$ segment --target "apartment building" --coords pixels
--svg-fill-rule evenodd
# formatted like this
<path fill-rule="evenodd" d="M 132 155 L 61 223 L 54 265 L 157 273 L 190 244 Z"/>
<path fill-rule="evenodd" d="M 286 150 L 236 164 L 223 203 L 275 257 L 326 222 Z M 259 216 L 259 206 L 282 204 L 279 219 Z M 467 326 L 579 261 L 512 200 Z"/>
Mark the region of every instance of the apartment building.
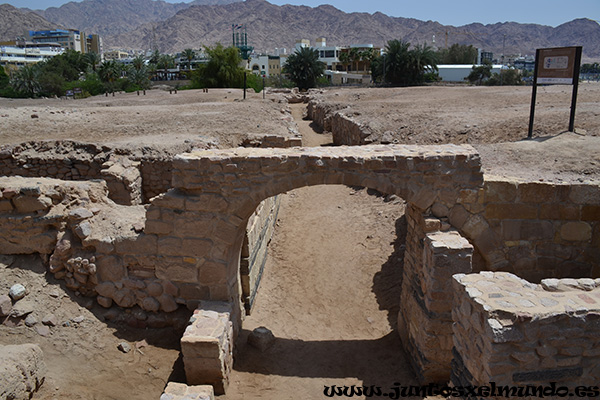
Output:
<path fill-rule="evenodd" d="M 14 41 L 0 42 L 0 65 L 5 66 L 10 65 L 19 66 L 17 67 L 36 63 L 50 58 L 62 53 L 64 51 L 61 45 L 57 43 L 34 43 L 34 42 L 18 40 L 19 41 Z"/>
<path fill-rule="evenodd" d="M 64 30 L 58 29 L 56 30 L 30 31 L 28 33 L 28 40 L 37 43 L 42 43 L 46 44 L 51 43 L 57 43 L 65 49 L 70 49 L 84 53 L 93 52 L 102 55 L 103 51 L 102 46 L 102 40 L 100 36 L 95 34 L 87 35 L 78 30 L 72 29 Z"/>

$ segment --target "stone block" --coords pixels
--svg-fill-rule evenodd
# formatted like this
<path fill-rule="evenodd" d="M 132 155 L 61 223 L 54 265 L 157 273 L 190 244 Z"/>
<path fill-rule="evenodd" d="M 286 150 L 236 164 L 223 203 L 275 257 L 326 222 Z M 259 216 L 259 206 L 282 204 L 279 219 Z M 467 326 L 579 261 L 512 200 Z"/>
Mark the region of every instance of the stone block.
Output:
<path fill-rule="evenodd" d="M 191 323 L 186 329 L 181 340 L 181 346 L 187 381 L 190 384 L 209 384 L 213 386 L 216 394 L 224 394 L 229 381 L 229 376 L 232 366 L 232 337 L 233 331 L 229 312 L 221 312 L 198 309 L 190 319 Z"/>
<path fill-rule="evenodd" d="M 576 205 L 554 204 L 540 204 L 540 213 L 539 218 L 543 220 L 578 220 L 580 217 L 580 206 Z"/>
<path fill-rule="evenodd" d="M 145 234 L 141 234 L 137 236 L 132 238 L 123 238 L 117 239 L 114 243 L 116 252 L 120 254 L 139 254 L 141 255 L 156 254 L 157 250 L 157 237 L 154 235 Z"/>
<path fill-rule="evenodd" d="M 497 219 L 501 220 L 508 219 L 536 219 L 538 215 L 538 206 L 533 205 L 513 203 L 511 204 L 489 204 L 486 206 L 485 213 L 486 218 L 491 219 Z"/>
<path fill-rule="evenodd" d="M 125 277 L 125 269 L 122 262 L 121 258 L 117 256 L 105 256 L 99 255 L 96 260 L 97 269 L 97 273 L 101 281 L 113 282 L 117 282 Z"/>
<path fill-rule="evenodd" d="M 203 285 L 209 286 L 217 284 L 224 284 L 227 279 L 227 267 L 225 264 L 208 261 L 201 265 L 200 269 L 199 282 Z"/>
<path fill-rule="evenodd" d="M 208 385 L 203 385 L 189 386 L 185 384 L 173 382 L 169 382 L 159 400 L 214 400 L 214 390 L 212 386 Z"/>
<path fill-rule="evenodd" d="M 591 240 L 592 236 L 592 228 L 588 223 L 579 221 L 581 222 L 568 222 L 562 225 L 560 229 L 560 236 L 563 240 L 570 241 L 587 241 Z"/>
<path fill-rule="evenodd" d="M 600 186 L 592 185 L 572 185 L 570 189 L 569 200 L 575 204 L 586 205 L 596 205 L 600 204 Z"/>
<path fill-rule="evenodd" d="M 156 267 L 156 275 L 158 279 L 176 282 L 198 283 L 198 264 L 196 259 L 192 258 L 190 260 L 186 260 L 182 257 L 158 257 Z"/>
<path fill-rule="evenodd" d="M 209 253 L 212 247 L 212 242 L 208 239 L 184 238 L 182 241 L 180 254 L 185 256 L 198 257 L 206 257 Z"/>
<path fill-rule="evenodd" d="M 17 211 L 21 213 L 30 213 L 38 211 L 42 211 L 48 209 L 52 205 L 52 201 L 50 198 L 43 196 L 37 197 L 25 196 L 21 195 L 16 197 L 12 201 Z"/>
<path fill-rule="evenodd" d="M 582 207 L 581 214 L 581 219 L 584 221 L 600 221 L 600 205 L 587 205 Z"/>
<path fill-rule="evenodd" d="M 486 203 L 504 203 L 515 202 L 517 194 L 517 189 L 518 185 L 514 182 L 493 180 L 488 180 L 486 179 L 484 183 L 484 189 L 485 193 L 484 198 Z"/>
<path fill-rule="evenodd" d="M 537 182 L 532 182 L 530 183 L 522 183 L 518 185 L 519 199 L 520 201 L 526 203 L 553 203 L 556 198 L 556 188 L 553 184 Z"/>

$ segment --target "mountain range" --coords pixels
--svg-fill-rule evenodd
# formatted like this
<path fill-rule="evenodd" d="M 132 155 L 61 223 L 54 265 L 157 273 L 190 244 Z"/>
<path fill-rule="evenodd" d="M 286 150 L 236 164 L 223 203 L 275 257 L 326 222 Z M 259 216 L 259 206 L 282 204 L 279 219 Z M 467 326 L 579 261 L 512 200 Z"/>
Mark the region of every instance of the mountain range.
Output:
<path fill-rule="evenodd" d="M 413 44 L 427 44 L 442 48 L 455 43 L 472 45 L 495 54 L 533 54 L 536 48 L 571 46 L 583 46 L 584 59 L 597 61 L 600 56 L 600 24 L 588 18 L 576 19 L 556 27 L 510 22 L 484 25 L 477 23 L 457 27 L 430 21 L 388 16 L 382 13 L 346 13 L 330 5 L 314 7 L 285 5 L 277 6 L 263 0 L 196 0 L 190 3 L 167 3 L 162 0 L 85 0 L 81 2 L 70 2 L 60 7 L 34 11 L 43 18 L 37 22 L 41 25 L 43 21 L 48 25 L 34 29 L 46 29 L 52 25 L 80 29 L 88 33 L 98 33 L 103 36 L 105 48 L 142 49 L 158 48 L 162 52 L 177 52 L 187 48 L 197 49 L 204 45 L 213 45 L 218 42 L 228 46 L 231 42 L 231 24 L 243 24 L 247 27 L 248 41 L 258 52 L 269 52 L 276 48 L 292 49 L 298 39 L 309 39 L 312 43 L 318 37 L 326 37 L 328 45 L 371 44 L 382 47 L 390 39 L 402 39 Z M 6 39 L 7 33 L 13 36 L 20 28 L 14 26 L 14 10 L 22 13 L 29 27 L 34 21 L 31 9 L 7 10 L 6 4 L 0 8 L 0 39 Z M 13 15 L 12 19 L 5 19 L 4 13 Z"/>

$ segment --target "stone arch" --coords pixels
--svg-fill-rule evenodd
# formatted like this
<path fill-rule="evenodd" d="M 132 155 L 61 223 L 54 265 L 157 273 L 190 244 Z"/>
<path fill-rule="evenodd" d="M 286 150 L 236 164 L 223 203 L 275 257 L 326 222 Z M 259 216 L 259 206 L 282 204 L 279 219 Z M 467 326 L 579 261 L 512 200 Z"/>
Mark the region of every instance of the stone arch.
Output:
<path fill-rule="evenodd" d="M 159 253 L 163 239 L 182 245 L 182 250 L 190 252 L 190 246 L 199 245 L 192 252 L 200 269 L 197 286 L 208 286 L 209 300 L 224 300 L 233 303 L 233 323 L 241 321 L 239 274 L 240 253 L 248 219 L 263 199 L 301 187 L 325 184 L 341 184 L 372 188 L 385 193 L 398 195 L 417 209 L 425 210 L 435 205 L 450 210 L 456 202 L 462 189 L 479 187 L 483 179 L 478 155 L 471 146 L 393 146 L 372 145 L 355 147 L 266 149 L 248 148 L 202 151 L 177 156 L 174 162 L 173 189 L 162 199 L 154 202 L 153 206 L 161 207 L 161 201 L 169 203 L 175 198 L 181 199 L 184 217 L 191 226 L 183 235 L 196 231 L 200 237 L 158 238 Z"/>

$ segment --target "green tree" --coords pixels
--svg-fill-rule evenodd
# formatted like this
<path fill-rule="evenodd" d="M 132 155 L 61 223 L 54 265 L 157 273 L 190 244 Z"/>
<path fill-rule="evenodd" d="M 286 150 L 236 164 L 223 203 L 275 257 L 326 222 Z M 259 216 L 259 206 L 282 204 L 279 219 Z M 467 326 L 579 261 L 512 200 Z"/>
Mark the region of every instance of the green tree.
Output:
<path fill-rule="evenodd" d="M 507 85 L 511 86 L 520 85 L 524 84 L 521 78 L 520 70 L 515 69 L 502 69 L 500 73 L 493 73 L 492 75 L 485 83 L 490 86 Z"/>
<path fill-rule="evenodd" d="M 470 83 L 475 84 L 481 85 L 484 81 L 490 78 L 492 74 L 491 73 L 492 66 L 490 62 L 487 62 L 482 65 L 478 66 L 473 66 L 471 71 L 467 78 Z"/>
<path fill-rule="evenodd" d="M 307 47 L 304 47 L 287 57 L 286 63 L 284 65 L 284 71 L 289 77 L 301 90 L 315 87 L 317 82 L 318 78 L 322 76 L 325 70 L 325 64 L 318 60 L 319 56 L 318 51 Z"/>
<path fill-rule="evenodd" d="M 175 64 L 175 60 L 173 56 L 166 54 L 161 54 L 156 65 L 159 72 L 162 76 L 162 80 L 167 78 L 168 69 L 174 68 Z"/>
<path fill-rule="evenodd" d="M 349 51 L 349 56 L 352 66 L 352 71 L 357 71 L 358 69 L 358 63 L 360 60 L 360 51 L 356 48 L 351 48 Z M 356 64 L 356 68 L 354 68 L 355 63 Z"/>
<path fill-rule="evenodd" d="M 108 92 L 112 92 L 114 97 L 115 83 L 119 77 L 119 71 L 120 69 L 116 61 L 112 60 L 108 60 L 103 62 L 98 69 L 98 75 L 100 79 L 105 85 Z"/>
<path fill-rule="evenodd" d="M 83 59 L 92 70 L 92 71 L 96 73 L 97 67 L 101 62 L 101 56 L 98 54 L 94 52 L 89 52 L 84 55 Z"/>
<path fill-rule="evenodd" d="M 184 49 L 183 53 L 182 51 L 182 56 L 187 60 L 188 64 L 188 70 L 191 70 L 191 62 L 196 56 L 196 54 L 194 50 L 190 48 L 186 49 Z"/>
<path fill-rule="evenodd" d="M 5 71 L 3 66 L 1 64 L 0 67 L 0 90 L 6 88 L 9 84 L 10 79 L 8 75 Z"/>
<path fill-rule="evenodd" d="M 40 76 L 40 69 L 35 65 L 25 65 L 13 74 L 10 84 L 15 91 L 20 92 L 29 97 L 34 97 L 40 93 L 41 87 L 39 80 Z"/>
<path fill-rule="evenodd" d="M 416 45 L 413 49 L 409 51 L 409 59 L 410 79 L 413 83 L 417 83 L 419 84 L 424 82 L 424 77 L 427 72 L 435 72 L 438 70 L 437 65 L 437 55 L 433 48 L 427 45 Z"/>
<path fill-rule="evenodd" d="M 244 69 L 239 65 L 242 61 L 238 47 L 230 47 L 226 48 L 219 43 L 213 47 L 205 46 L 205 52 L 208 58 L 208 62 L 202 65 L 196 70 L 192 72 L 192 80 L 194 87 L 221 88 L 240 88 L 243 84 Z"/>
<path fill-rule="evenodd" d="M 382 65 L 384 69 L 382 73 L 382 77 L 385 82 L 396 86 L 401 85 L 405 85 L 409 83 L 409 66 L 410 62 L 409 51 L 410 43 L 399 40 L 390 40 L 386 45 L 384 59 Z"/>
<path fill-rule="evenodd" d="M 350 56 L 348 52 L 345 51 L 340 53 L 338 58 L 343 67 L 343 70 L 347 72 L 348 70 L 348 66 L 350 63 Z"/>
<path fill-rule="evenodd" d="M 476 48 L 471 45 L 452 44 L 450 48 L 446 49 L 442 49 L 438 54 L 438 58 L 442 64 L 476 64 L 477 62 L 478 52 Z"/>

